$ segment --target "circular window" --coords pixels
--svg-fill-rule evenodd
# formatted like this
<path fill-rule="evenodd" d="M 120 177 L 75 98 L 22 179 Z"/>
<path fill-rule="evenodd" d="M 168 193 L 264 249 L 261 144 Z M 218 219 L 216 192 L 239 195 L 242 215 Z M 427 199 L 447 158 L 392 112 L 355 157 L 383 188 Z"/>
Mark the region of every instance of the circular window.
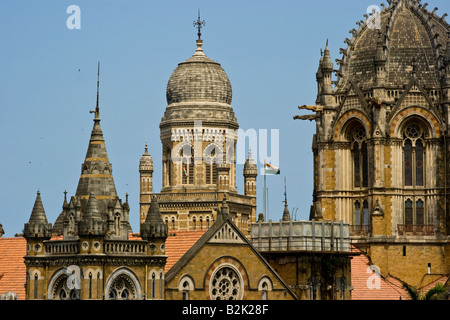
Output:
<path fill-rule="evenodd" d="M 422 130 L 417 124 L 413 123 L 413 124 L 408 125 L 405 130 L 405 133 L 407 137 L 412 139 L 416 139 L 422 136 Z"/>
<path fill-rule="evenodd" d="M 242 298 L 242 282 L 240 274 L 232 268 L 228 266 L 219 268 L 213 275 L 210 281 L 210 296 L 212 300 L 238 300 Z"/>

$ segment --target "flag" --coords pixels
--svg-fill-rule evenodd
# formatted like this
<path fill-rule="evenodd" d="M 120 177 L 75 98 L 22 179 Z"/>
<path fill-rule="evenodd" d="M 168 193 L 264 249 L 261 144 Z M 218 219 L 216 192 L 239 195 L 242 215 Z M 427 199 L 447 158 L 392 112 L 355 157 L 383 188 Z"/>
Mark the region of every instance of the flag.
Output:
<path fill-rule="evenodd" d="M 280 174 L 280 169 L 271 165 L 266 162 L 265 163 L 265 174 L 268 175 L 266 174 L 272 175 L 276 175 Z"/>
<path fill-rule="evenodd" d="M 186 177 L 187 175 L 187 173 L 185 168 L 183 165 L 183 172 Z"/>

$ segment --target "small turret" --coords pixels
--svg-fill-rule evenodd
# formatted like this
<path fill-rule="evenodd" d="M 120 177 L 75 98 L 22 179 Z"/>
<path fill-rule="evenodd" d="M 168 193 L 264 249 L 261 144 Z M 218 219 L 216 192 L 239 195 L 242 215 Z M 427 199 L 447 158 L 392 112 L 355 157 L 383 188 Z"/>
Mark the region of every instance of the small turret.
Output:
<path fill-rule="evenodd" d="M 321 69 L 323 77 L 323 84 L 322 93 L 325 94 L 332 94 L 333 90 L 332 85 L 332 81 L 331 79 L 333 71 L 334 66 L 331 59 L 329 47 L 328 49 L 328 39 L 326 45 L 324 52 L 323 60 L 321 62 Z"/>
<path fill-rule="evenodd" d="M 383 38 L 384 38 L 383 32 L 382 34 L 381 29 L 378 34 L 377 45 L 376 53 L 374 59 L 374 61 L 376 72 L 375 86 L 378 87 L 382 86 L 385 84 L 386 74 L 386 67 L 387 57 L 385 51 L 384 42 Z"/>
<path fill-rule="evenodd" d="M 150 205 L 145 222 L 141 226 L 141 237 L 145 240 L 159 239 L 165 241 L 168 235 L 168 227 L 163 221 L 160 211 L 159 205 L 156 196 L 153 196 Z"/>
<path fill-rule="evenodd" d="M 256 161 L 252 158 L 252 154 L 250 149 L 249 152 L 248 157 L 244 165 L 243 173 L 244 179 L 244 194 L 250 196 L 256 196 L 256 186 L 257 170 L 257 166 Z"/>
<path fill-rule="evenodd" d="M 31 215 L 28 223 L 24 224 L 24 234 L 25 238 L 33 238 L 50 239 L 51 235 L 52 225 L 48 222 L 43 205 L 39 191 L 38 191 Z"/>
<path fill-rule="evenodd" d="M 93 236 L 101 236 L 105 235 L 106 227 L 106 221 L 102 218 L 95 195 L 91 192 L 82 217 L 81 221 L 79 222 L 78 231 L 80 237 Z"/>

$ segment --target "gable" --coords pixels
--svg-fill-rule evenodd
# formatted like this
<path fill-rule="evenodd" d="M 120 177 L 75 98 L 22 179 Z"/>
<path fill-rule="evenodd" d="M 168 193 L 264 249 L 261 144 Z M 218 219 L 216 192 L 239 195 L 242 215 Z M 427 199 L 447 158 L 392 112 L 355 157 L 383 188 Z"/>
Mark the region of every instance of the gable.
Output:
<path fill-rule="evenodd" d="M 271 294 L 274 299 L 296 299 L 294 294 L 264 258 L 253 246 L 228 217 L 220 217 L 201 237 L 172 267 L 165 275 L 166 293 L 166 299 L 173 299 L 180 298 L 180 288 L 185 282 L 195 289 L 190 292 L 192 299 L 210 299 L 214 291 L 214 283 L 211 279 L 215 277 L 220 270 L 225 269 L 234 274 L 240 282 L 240 294 L 237 299 L 257 299 L 261 293 L 257 288 L 263 278 L 272 284 Z"/>
<path fill-rule="evenodd" d="M 239 244 L 243 244 L 246 242 L 242 238 L 240 234 L 236 232 L 232 226 L 229 222 L 227 222 L 220 228 L 215 232 L 207 242 L 208 243 L 222 243 L 229 244 L 234 243 Z"/>

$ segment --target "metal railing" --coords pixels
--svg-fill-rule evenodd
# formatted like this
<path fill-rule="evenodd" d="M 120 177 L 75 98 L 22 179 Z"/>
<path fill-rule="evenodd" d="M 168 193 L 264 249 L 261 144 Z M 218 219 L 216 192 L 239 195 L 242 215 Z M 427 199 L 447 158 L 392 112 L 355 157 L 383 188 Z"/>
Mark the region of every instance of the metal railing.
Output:
<path fill-rule="evenodd" d="M 432 236 L 435 234 L 434 225 L 420 225 L 404 224 L 400 224 L 396 227 L 398 228 L 398 233 L 400 236 L 405 235 L 417 235 Z"/>

